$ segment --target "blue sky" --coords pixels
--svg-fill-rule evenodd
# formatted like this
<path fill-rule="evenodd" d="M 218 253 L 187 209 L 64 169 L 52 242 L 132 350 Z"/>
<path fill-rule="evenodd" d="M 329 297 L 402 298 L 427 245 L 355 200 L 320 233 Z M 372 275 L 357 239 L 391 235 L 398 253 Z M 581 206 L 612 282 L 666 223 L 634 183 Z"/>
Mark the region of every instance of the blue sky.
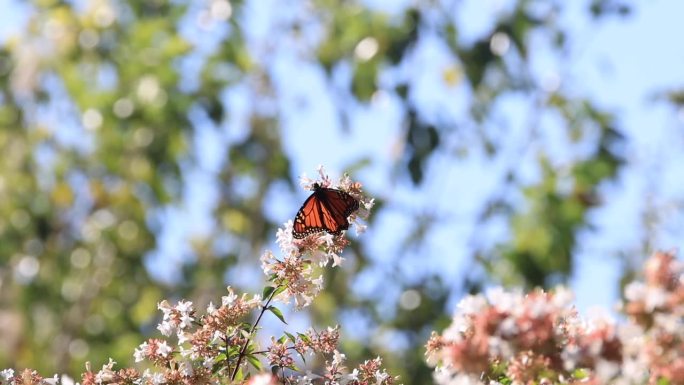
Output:
<path fill-rule="evenodd" d="M 650 198 L 657 205 L 671 205 L 668 201 L 684 196 L 683 171 L 684 160 L 682 122 L 670 106 L 651 102 L 655 92 L 676 88 L 684 83 L 684 48 L 675 38 L 684 34 L 681 16 L 684 12 L 684 3 L 675 1 L 655 1 L 637 4 L 634 14 L 625 19 L 611 19 L 590 25 L 583 13 L 585 2 L 567 2 L 570 12 L 564 13 L 564 22 L 571 30 L 570 38 L 573 42 L 573 65 L 569 73 L 560 75 L 563 83 L 579 95 L 589 95 L 601 106 L 615 113 L 630 142 L 627 152 L 629 167 L 618 182 L 605 186 L 606 206 L 592 213 L 592 221 L 599 226 L 599 233 L 583 235 L 572 286 L 576 293 L 578 308 L 584 311 L 596 306 L 612 309 L 617 297 L 616 283 L 620 274 L 619 251 L 642 253 L 639 248 L 645 235 L 640 231 L 642 211 Z M 285 142 L 287 151 L 294 156 L 296 170 L 312 170 L 320 162 L 332 170 L 339 169 L 356 156 L 371 154 L 376 172 L 368 172 L 364 181 L 372 192 L 396 202 L 420 201 L 418 205 L 435 199 L 448 207 L 444 209 L 468 216 L 467 206 L 472 206 L 480 193 L 491 187 L 492 181 L 486 177 L 487 166 L 473 159 L 467 164 L 455 166 L 448 159 L 435 159 L 426 184 L 418 193 L 403 186 L 393 186 L 387 178 L 395 161 L 393 146 L 397 141 L 398 110 L 392 100 L 383 100 L 368 108 L 361 108 L 349 133 L 342 132 L 335 126 L 329 101 L 321 100 L 310 115 L 293 117 L 285 123 Z M 465 224 L 431 236 L 434 240 L 427 257 L 452 262 L 465 257 L 467 244 L 460 248 L 458 240 L 468 237 L 469 227 Z M 651 245 L 652 249 L 681 249 L 683 231 L 681 209 L 666 208 Z M 375 226 L 381 229 L 370 234 L 373 253 L 379 261 L 392 258 L 386 242 L 407 218 L 389 213 Z M 465 15 L 473 23 L 463 23 L 465 27 L 472 26 L 470 33 L 478 34 L 487 24 L 486 2 L 469 1 L 473 13 Z M 453 277 L 459 277 L 461 265 L 436 261 L 435 265 Z M 315 96 L 322 80 L 313 75 L 313 79 L 291 81 L 309 89 Z M 431 61 L 443 60 L 439 52 L 428 47 L 427 51 Z M 540 58 L 540 69 L 548 65 L 548 72 L 553 73 L 553 65 Z M 462 188 L 464 181 L 477 181 L 477 188 Z M 419 256 L 415 268 L 424 266 L 426 256 Z M 435 81 L 426 75 L 428 93 Z M 458 196 L 463 208 L 453 201 L 452 196 Z M 392 224 L 386 232 L 382 231 L 383 223 Z"/>
<path fill-rule="evenodd" d="M 585 2 L 567 2 L 562 22 L 571 30 L 572 51 L 570 68 L 541 53 L 534 60 L 535 71 L 541 76 L 560 80 L 562 85 L 578 95 L 589 95 L 601 106 L 614 112 L 631 145 L 626 149 L 629 166 L 618 182 L 605 186 L 606 206 L 590 214 L 599 231 L 583 235 L 572 286 L 576 293 L 578 307 L 584 311 L 595 306 L 612 307 L 617 297 L 616 284 L 620 271 L 617 257 L 619 252 L 638 254 L 645 234 L 640 230 L 643 212 L 648 205 L 659 207 L 661 215 L 654 227 L 650 248 L 681 249 L 683 232 L 681 209 L 675 204 L 677 199 L 684 196 L 683 169 L 684 162 L 682 120 L 669 106 L 652 102 L 652 96 L 659 91 L 676 88 L 684 83 L 684 48 L 676 39 L 684 34 L 681 17 L 684 13 L 684 2 L 659 0 L 636 5 L 634 14 L 626 19 L 609 19 L 597 24 L 589 22 L 583 13 Z M 379 94 L 370 105 L 356 107 L 349 131 L 342 130 L 336 118 L 335 105 L 338 101 L 330 98 L 325 78 L 321 70 L 300 61 L 296 54 L 282 49 L 272 67 L 283 110 L 283 142 L 296 170 L 314 175 L 316 166 L 322 163 L 334 175 L 354 161 L 368 156 L 373 165 L 357 175 L 371 194 L 387 200 L 391 206 L 421 208 L 429 203 L 454 216 L 450 226 L 432 232 L 426 249 L 414 257 L 403 259 L 405 271 L 439 272 L 449 279 L 460 280 L 472 235 L 471 219 L 478 202 L 495 187 L 497 164 L 488 163 L 482 155 L 474 154 L 465 162 L 455 164 L 452 158 L 440 155 L 432 158 L 424 186 L 414 188 L 396 182 L 390 176 L 396 163 L 401 134 L 401 108 L 391 95 Z M 170 220 L 163 237 L 161 255 L 182 260 L 186 250 L 178 240 L 184 235 L 206 232 L 211 223 L 207 215 L 218 196 L 212 181 L 213 174 L 225 155 L 220 146 L 226 139 L 225 131 L 240 132 L 242 111 L 246 108 L 241 89 L 236 89 L 224 95 L 233 112 L 228 128 L 199 124 L 195 146 L 205 149 L 198 168 L 190 170 L 189 182 L 186 187 L 189 198 L 183 207 L 170 207 L 166 214 Z M 428 40 L 419 47 L 420 53 L 411 65 L 437 69 L 420 73 L 416 98 L 423 107 L 437 111 L 450 108 L 450 113 L 458 115 L 459 107 L 444 102 L 458 99 L 460 91 L 443 86 L 439 70 L 449 65 L 449 59 L 437 42 Z M 385 273 L 383 266 L 399 252 L 402 226 L 412 219 L 398 210 L 387 210 L 368 234 L 370 255 L 377 261 L 376 272 Z M 462 31 L 466 39 L 485 31 L 492 19 L 492 12 L 507 1 L 464 1 Z M 257 41 L 269 33 L 268 26 L 274 15 L 274 0 L 249 8 L 250 38 Z M 4 0 L 0 17 L 0 39 L 18 31 L 25 15 L 19 2 Z M 284 195 L 267 208 L 270 218 L 283 222 L 290 218 L 307 192 L 292 195 L 283 187 Z M 521 101 L 509 100 L 501 108 L 504 118 L 519 122 L 511 126 L 522 128 L 525 116 L 519 109 Z M 374 0 L 366 2 L 394 13 L 405 3 Z M 308 106 L 304 111 L 295 108 L 304 99 Z M 360 290 L 369 285 L 359 284 Z"/>

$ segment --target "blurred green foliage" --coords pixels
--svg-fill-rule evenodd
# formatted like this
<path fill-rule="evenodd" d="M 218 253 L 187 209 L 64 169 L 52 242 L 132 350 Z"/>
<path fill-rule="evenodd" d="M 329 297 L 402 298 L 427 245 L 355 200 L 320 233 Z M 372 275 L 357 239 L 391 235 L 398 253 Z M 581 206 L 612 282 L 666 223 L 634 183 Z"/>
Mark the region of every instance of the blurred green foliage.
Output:
<path fill-rule="evenodd" d="M 36 0 L 26 10 L 29 19 L 21 34 L 10 38 L 0 50 L 0 229 L 0 367 L 34 367 L 44 372 L 79 372 L 86 358 L 97 366 L 111 356 L 122 364 L 131 362 L 133 348 L 154 331 L 157 300 L 182 296 L 203 303 L 222 294 L 226 273 L 241 260 L 255 261 L 276 227 L 263 213 L 265 197 L 278 182 L 292 187 L 290 158 L 282 146 L 281 112 L 273 107 L 279 96 L 274 86 L 271 56 L 248 38 L 247 14 L 256 2 L 214 0 L 194 3 L 164 1 L 102 0 L 83 2 Z M 510 237 L 501 243 L 471 250 L 473 256 L 494 279 L 505 283 L 547 286 L 566 279 L 572 271 L 578 231 L 588 227 L 587 212 L 602 203 L 598 187 L 617 176 L 624 161 L 618 147 L 623 139 L 613 117 L 590 101 L 561 89 L 545 90 L 530 73 L 531 33 L 549 37 L 551 54 L 563 59 L 568 50 L 566 33 L 556 19 L 564 2 L 511 1 L 508 11 L 497 14 L 489 31 L 474 41 L 461 39 L 456 6 L 448 1 L 421 2 L 394 15 L 353 1 L 314 0 L 304 9 L 305 17 L 283 17 L 268 34 L 268 46 L 301 44 L 300 51 L 331 79 L 331 91 L 345 96 L 350 103 L 337 106 L 344 123 L 357 105 L 369 103 L 380 89 L 397 97 L 405 111 L 402 152 L 396 167 L 399 182 L 420 185 L 436 153 L 457 161 L 476 148 L 493 157 L 506 146 L 506 132 L 495 124 L 494 107 L 509 96 L 522 95 L 534 101 L 535 110 L 556 116 L 568 147 L 583 145 L 582 154 L 560 168 L 543 148 L 536 151 L 541 178 L 532 185 L 519 178 L 517 164 L 511 164 L 501 183 L 501 193 L 489 199 L 480 216 L 481 225 L 503 216 L 510 227 Z M 157 213 L 188 198 L 184 186 L 202 151 L 194 142 L 200 125 L 224 128 L 233 113 L 223 95 L 239 89 L 248 106 L 244 132 L 225 146 L 226 155 L 216 176 L 221 196 L 213 214 L 216 226 L 205 238 L 190 240 L 193 259 L 184 265 L 179 281 L 169 285 L 152 279 L 144 261 L 157 246 L 162 225 Z M 355 268 L 332 273 L 329 290 L 312 310 L 311 317 L 321 324 L 335 324 L 343 312 L 358 311 L 380 329 L 403 334 L 408 349 L 382 352 L 407 384 L 430 383 L 430 372 L 422 363 L 422 345 L 430 330 L 445 324 L 444 308 L 451 292 L 462 283 L 448 283 L 432 276 L 430 285 L 396 281 L 386 285 L 415 290 L 424 299 L 416 309 L 397 308 L 391 320 L 371 299 L 351 295 L 352 279 L 371 264 L 364 247 L 354 246 Z M 465 88 L 467 112 L 458 125 L 433 117 L 416 102 L 411 60 L 419 43 L 427 38 L 440 40 L 455 63 L 442 74 L 446 86 Z M 596 17 L 628 14 L 629 5 L 612 1 L 588 1 L 587 16 Z M 421 243 L 437 219 L 426 214 L 409 233 L 407 244 Z M 376 348 L 351 341 L 346 346 L 355 360 L 377 355 Z M 462 290 L 477 290 L 484 277 L 469 276 Z M 546 127 L 537 120 L 529 124 L 530 142 Z M 381 83 L 382 75 L 402 68 L 409 74 Z M 492 46 L 501 37 L 511 46 L 504 55 Z M 220 24 L 220 32 L 209 35 L 201 29 L 212 23 Z M 469 139 L 456 150 L 446 144 L 460 142 L 466 132 Z M 320 26 L 312 40 L 306 23 Z M 227 249 L 215 246 L 228 238 L 231 242 Z"/>

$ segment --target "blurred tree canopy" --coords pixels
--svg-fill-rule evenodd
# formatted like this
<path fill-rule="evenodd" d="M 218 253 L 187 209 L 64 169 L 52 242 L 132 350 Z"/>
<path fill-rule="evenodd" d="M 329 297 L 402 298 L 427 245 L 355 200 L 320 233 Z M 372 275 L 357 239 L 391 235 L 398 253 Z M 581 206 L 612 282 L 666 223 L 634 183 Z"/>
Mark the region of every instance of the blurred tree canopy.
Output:
<path fill-rule="evenodd" d="M 358 109 L 387 96 L 402 108 L 403 123 L 394 128 L 402 140 L 393 175 L 396 183 L 421 186 L 437 158 L 456 163 L 476 156 L 493 163 L 499 179 L 497 191 L 477 208 L 476 228 L 505 227 L 509 231 L 494 244 L 474 241 L 470 253 L 475 267 L 464 282 L 450 283 L 434 275 L 417 282 L 402 278 L 397 265 L 389 268 L 397 277 L 394 292 L 422 296 L 418 307 L 396 305 L 391 311 L 375 305 L 378 298 L 356 296 L 349 287 L 372 263 L 363 238 L 355 245 L 354 268 L 337 272 L 310 316 L 319 323 L 333 324 L 351 314 L 366 320 L 370 325 L 401 334 L 406 344 L 389 353 L 405 384 L 430 383 L 430 371 L 423 366 L 421 346 L 429 330 L 445 323 L 444 309 L 451 293 L 477 290 L 490 279 L 507 284 L 547 286 L 566 281 L 572 272 L 579 231 L 590 228 L 589 211 L 603 204 L 600 187 L 617 177 L 625 162 L 619 121 L 601 106 L 535 71 L 533 64 L 543 55 L 561 64 L 572 62 L 571 37 L 559 20 L 564 11 L 564 1 L 515 0 L 489 12 L 490 20 L 476 38 L 464 37 L 462 13 L 469 2 L 438 0 L 391 7 L 392 11 L 355 1 L 314 0 L 277 5 L 272 2 L 212 0 L 192 2 L 113 0 L 72 1 L 34 0 L 29 4 L 15 3 L 27 17 L 20 34 L 7 38 L 0 51 L 0 207 L 0 367 L 34 367 L 45 372 L 78 372 L 86 359 L 98 365 L 110 356 L 122 363 L 131 361 L 133 348 L 154 331 L 156 303 L 163 298 L 183 297 L 205 302 L 222 294 L 228 272 L 243 265 L 255 265 L 278 224 L 288 218 L 270 218 L 264 214 L 269 196 L 284 189 L 294 194 L 292 159 L 284 144 L 282 88 L 293 85 L 278 79 L 278 63 L 283 55 L 324 76 L 342 128 L 348 130 Z M 217 189 L 210 230 L 185 240 L 183 267 L 172 279 L 161 279 L 153 271 L 158 264 L 174 264 L 159 254 L 169 211 L 195 199 L 198 179 Z M 439 75 L 442 85 L 433 93 L 447 96 L 438 106 L 423 101 L 424 46 L 436 45 L 450 62 Z M 403 242 L 407 255 L 419 249 L 433 228 L 446 220 L 426 207 L 417 215 Z M 606 0 L 584 1 L 585 17 L 596 22 L 630 14 L 630 3 Z M 377 347 L 351 341 L 347 347 L 357 360 L 377 353 Z M 348 160 L 351 173 L 363 170 L 368 161 L 362 157 Z M 206 172 L 206 153 L 215 153 L 214 167 Z M 506 118 L 506 105 L 523 112 Z M 382 200 L 376 216 L 391 208 Z M 551 150 L 559 146 L 566 149 L 562 158 Z M 300 203 L 292 199 L 292 214 Z"/>

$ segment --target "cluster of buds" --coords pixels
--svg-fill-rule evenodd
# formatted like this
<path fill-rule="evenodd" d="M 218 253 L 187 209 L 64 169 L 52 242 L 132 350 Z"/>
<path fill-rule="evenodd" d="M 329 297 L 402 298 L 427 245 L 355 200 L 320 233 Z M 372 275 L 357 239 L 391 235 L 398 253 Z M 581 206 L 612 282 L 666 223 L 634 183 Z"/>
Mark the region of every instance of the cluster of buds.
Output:
<path fill-rule="evenodd" d="M 426 345 L 427 362 L 435 367 L 435 379 L 438 384 L 497 384 L 502 383 L 525 384 L 537 383 L 542 384 L 570 383 L 580 381 L 587 384 L 673 384 L 684 383 L 684 329 L 681 321 L 684 317 L 684 267 L 672 253 L 656 253 L 645 263 L 645 282 L 632 282 L 625 289 L 625 301 L 621 306 L 627 321 L 621 324 L 605 316 L 582 320 L 570 304 L 571 296 L 567 290 L 560 288 L 552 292 L 534 291 L 526 295 L 520 292 L 508 292 L 498 289 L 483 295 L 467 296 L 459 305 L 451 326 L 441 334 L 434 333 Z"/>

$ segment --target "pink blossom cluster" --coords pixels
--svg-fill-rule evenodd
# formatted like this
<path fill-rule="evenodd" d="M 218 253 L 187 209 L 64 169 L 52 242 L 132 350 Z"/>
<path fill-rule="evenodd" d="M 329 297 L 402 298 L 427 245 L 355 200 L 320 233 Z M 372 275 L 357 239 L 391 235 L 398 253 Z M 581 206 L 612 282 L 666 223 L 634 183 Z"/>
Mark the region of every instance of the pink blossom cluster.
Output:
<path fill-rule="evenodd" d="M 493 289 L 485 295 L 468 296 L 460 302 L 451 324 L 442 334 L 433 333 L 426 346 L 426 357 L 429 364 L 436 367 L 434 376 L 436 383 L 445 385 L 460 384 L 555 384 L 580 382 L 590 384 L 684 384 L 684 268 L 672 253 L 656 253 L 645 263 L 645 281 L 631 283 L 625 287 L 625 300 L 621 307 L 627 320 L 620 324 L 605 316 L 582 320 L 571 304 L 571 294 L 561 287 L 551 292 L 536 290 L 525 295 L 521 292 Z"/>
<path fill-rule="evenodd" d="M 312 385 L 316 384 L 335 385 L 392 385 L 396 383 L 397 378 L 388 374 L 386 370 L 382 368 L 382 361 L 379 357 L 360 364 L 350 372 L 345 364 L 346 356 L 335 350 L 333 358 L 325 364 L 326 369 L 324 374 L 319 375 L 315 375 L 309 372 L 304 376 L 298 378 L 294 381 L 290 378 L 281 379 L 276 375 L 264 373 L 253 377 L 248 381 L 246 385 L 277 385 L 281 384 Z"/>
<path fill-rule="evenodd" d="M 294 301 L 296 310 L 310 305 L 323 287 L 322 269 L 332 261 L 332 268 L 344 262 L 341 254 L 349 242 L 342 234 L 334 236 L 325 232 L 313 233 L 302 239 L 292 237 L 292 221 L 277 232 L 277 241 L 282 253 L 280 259 L 268 250 L 261 258 L 263 270 L 268 277 L 268 283 L 261 295 L 237 294 L 230 286 L 218 305 L 210 303 L 202 315 L 190 301 L 182 300 L 173 305 L 164 300 L 157 305 L 163 317 L 157 328 L 164 338 L 151 338 L 139 345 L 133 355 L 136 362 L 145 362 L 147 368 L 142 372 L 133 368 L 114 369 L 115 362 L 111 360 L 98 371 L 92 371 L 89 362 L 81 378 L 82 385 L 191 385 L 216 384 L 391 385 L 395 383 L 396 378 L 389 375 L 383 367 L 380 358 L 369 360 L 352 369 L 347 368 L 344 355 L 338 351 L 339 327 L 319 331 L 310 330 L 296 335 L 286 332 L 279 338 L 272 337 L 270 344 L 261 348 L 256 337 L 262 317 L 270 313 L 285 322 L 283 312 L 272 304 L 276 301 L 287 303 Z M 336 184 L 319 168 L 320 180 L 315 182 L 302 177 L 303 186 L 310 189 L 313 183 L 345 191 L 359 201 L 360 209 L 348 217 L 360 233 L 366 228 L 356 219 L 366 217 L 374 201 L 363 196 L 360 183 L 352 182 L 346 175 Z M 74 385 L 73 379 L 56 377 L 46 379 L 29 369 L 18 372 L 9 369 L 0 371 L 0 385 Z M 322 373 L 316 374 L 301 369 L 297 366 L 311 356 L 318 356 L 325 365 Z"/>

